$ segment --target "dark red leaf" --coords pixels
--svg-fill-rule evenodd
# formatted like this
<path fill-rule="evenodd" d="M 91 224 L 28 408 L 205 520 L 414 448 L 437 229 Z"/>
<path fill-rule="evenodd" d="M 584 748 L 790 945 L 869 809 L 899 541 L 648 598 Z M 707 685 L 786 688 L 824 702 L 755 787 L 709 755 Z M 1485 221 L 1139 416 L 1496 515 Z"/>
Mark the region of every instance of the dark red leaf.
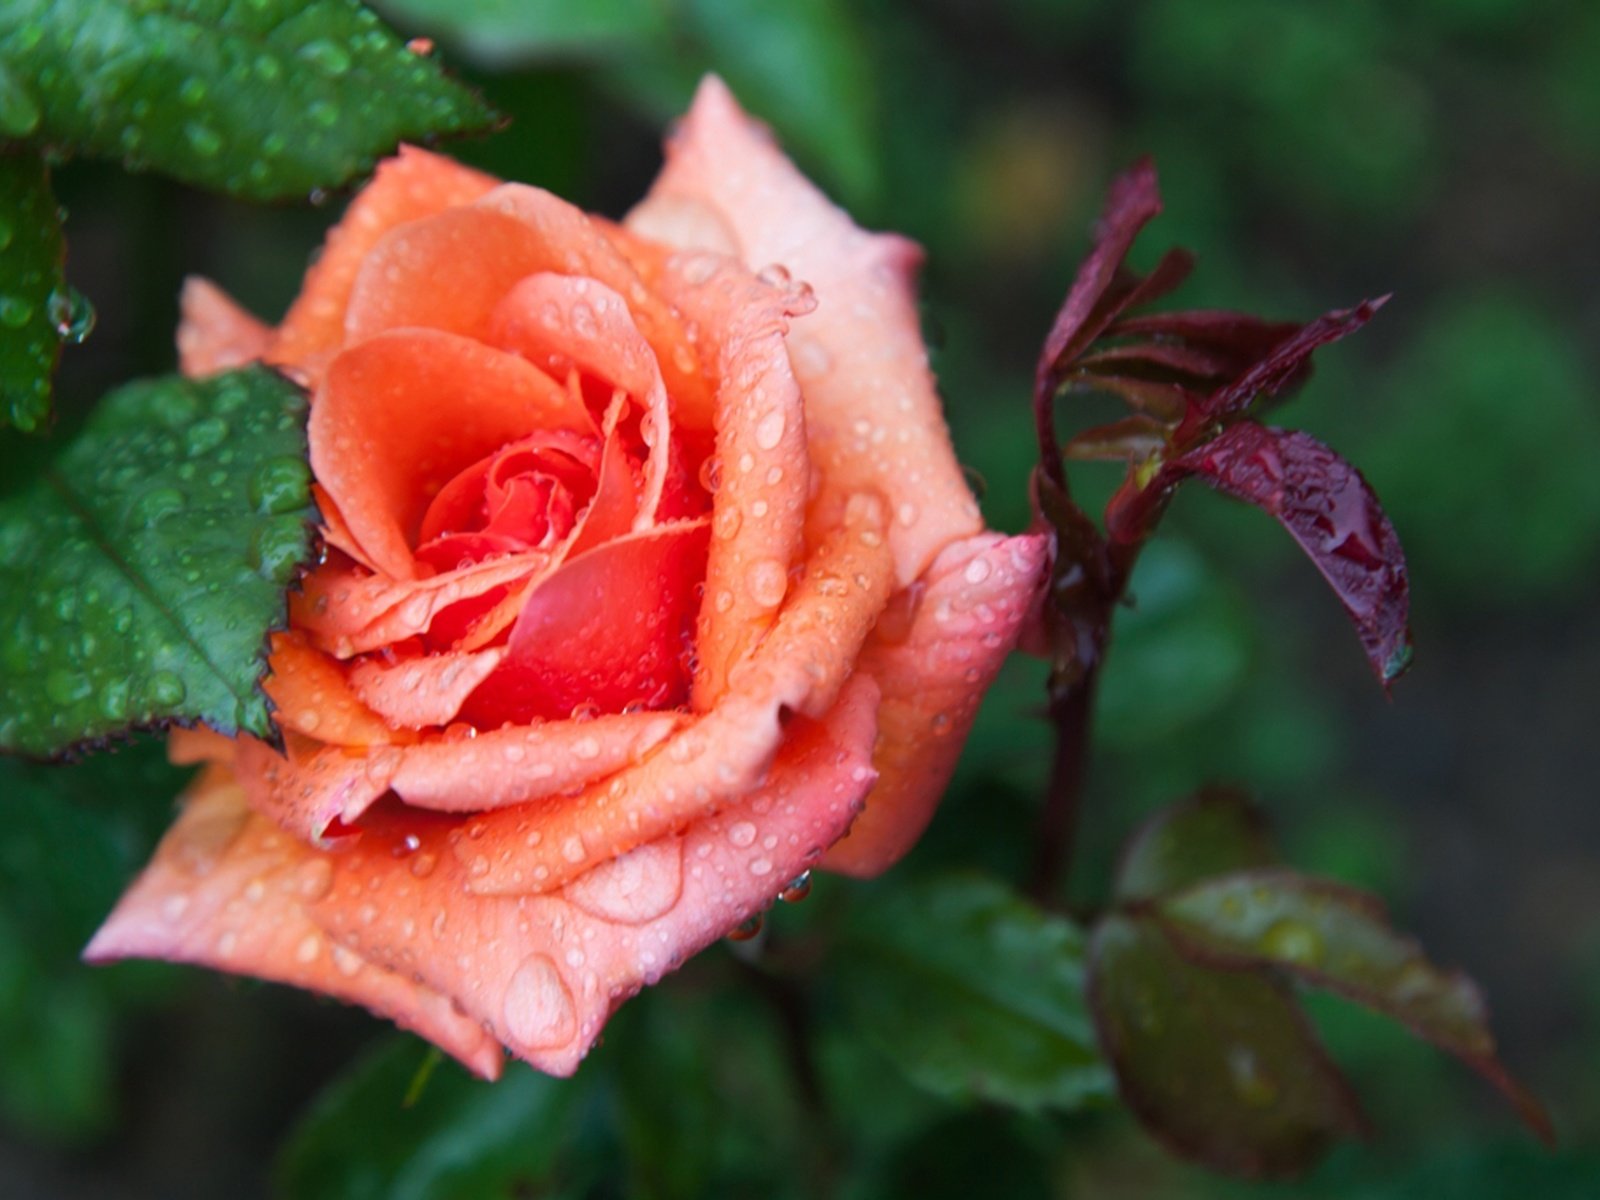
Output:
<path fill-rule="evenodd" d="M 1471 1066 L 1501 1091 L 1528 1124 L 1545 1142 L 1554 1139 L 1549 1117 L 1537 1098 L 1511 1076 L 1498 1058 L 1484 1000 L 1478 986 L 1462 972 L 1435 967 L 1415 940 L 1393 930 L 1379 898 L 1334 881 L 1314 878 L 1283 869 L 1253 869 L 1209 878 L 1161 899 L 1153 909 L 1184 955 L 1194 960 L 1238 969 L 1269 966 L 1290 972 L 1307 983 L 1338 993 L 1391 1017 Z"/>
<path fill-rule="evenodd" d="M 1216 392 L 1199 408 L 1192 411 L 1179 435 L 1180 439 L 1187 438 L 1207 423 L 1241 415 L 1261 399 L 1270 399 L 1293 388 L 1303 381 L 1310 368 L 1310 355 L 1321 346 L 1339 340 L 1362 327 L 1389 299 L 1388 295 L 1360 303 L 1354 308 L 1331 312 L 1305 325 L 1279 343 L 1228 386 Z"/>
<path fill-rule="evenodd" d="M 1095 235 L 1093 250 L 1084 261 L 1046 339 L 1037 372 L 1041 380 L 1051 377 L 1063 361 L 1074 357 L 1097 336 L 1115 315 L 1098 322 L 1090 320 L 1105 293 L 1110 289 L 1136 236 L 1162 210 L 1154 163 L 1146 157 L 1113 181 Z M 1178 269 L 1163 262 L 1163 267 L 1169 275 Z"/>
<path fill-rule="evenodd" d="M 1034 412 L 1043 472 L 1060 488 L 1066 486 L 1055 429 L 1054 402 L 1064 365 L 1079 354 L 1126 305 L 1128 296 L 1138 292 L 1139 284 L 1129 279 L 1121 264 L 1139 231 L 1160 211 L 1161 205 L 1154 164 L 1144 158 L 1114 181 L 1096 231 L 1094 247 L 1083 263 L 1045 341 L 1035 374 Z M 1169 255 L 1157 273 L 1180 278 L 1187 267 Z M 1107 293 L 1121 278 L 1122 304 L 1104 304 Z"/>
<path fill-rule="evenodd" d="M 1085 461 L 1102 460 L 1142 460 L 1165 448 L 1170 430 L 1166 425 L 1148 416 L 1137 414 L 1083 432 L 1073 437 L 1063 450 L 1069 460 Z"/>
<path fill-rule="evenodd" d="M 1074 370 L 1121 376 L 1129 375 L 1160 380 L 1180 380 L 1206 383 L 1231 377 L 1233 362 L 1230 356 L 1202 347 L 1175 341 L 1141 341 L 1105 347 L 1079 358 L 1074 365 Z"/>
<path fill-rule="evenodd" d="M 1300 431 L 1286 431 L 1244 421 L 1225 428 L 1216 438 L 1166 463 L 1145 488 L 1125 484 L 1107 509 L 1107 527 L 1113 540 L 1136 541 L 1143 537 L 1178 481 L 1192 475 L 1273 515 L 1305 550 L 1335 592 L 1356 627 L 1368 657 L 1385 687 L 1409 665 L 1412 647 L 1408 625 L 1409 589 L 1404 555 L 1397 535 L 1370 487 L 1354 467 L 1312 436 Z"/>
<path fill-rule="evenodd" d="M 1190 310 L 1125 317 L 1117 323 L 1117 336 L 1145 336 L 1181 340 L 1227 352 L 1243 363 L 1255 362 L 1302 327 L 1299 322 L 1269 321 L 1244 313 L 1228 310 Z"/>

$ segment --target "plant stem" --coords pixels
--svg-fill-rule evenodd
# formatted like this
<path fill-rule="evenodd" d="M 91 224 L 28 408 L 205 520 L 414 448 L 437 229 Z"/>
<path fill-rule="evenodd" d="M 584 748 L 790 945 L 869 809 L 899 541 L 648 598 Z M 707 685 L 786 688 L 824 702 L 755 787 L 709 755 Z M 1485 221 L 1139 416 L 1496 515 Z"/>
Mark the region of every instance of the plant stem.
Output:
<path fill-rule="evenodd" d="M 1074 850 L 1088 756 L 1089 736 L 1098 669 L 1092 668 L 1049 707 L 1049 716 L 1057 732 L 1045 802 L 1037 829 L 1037 847 L 1029 893 L 1040 904 L 1051 905 L 1068 874 Z"/>

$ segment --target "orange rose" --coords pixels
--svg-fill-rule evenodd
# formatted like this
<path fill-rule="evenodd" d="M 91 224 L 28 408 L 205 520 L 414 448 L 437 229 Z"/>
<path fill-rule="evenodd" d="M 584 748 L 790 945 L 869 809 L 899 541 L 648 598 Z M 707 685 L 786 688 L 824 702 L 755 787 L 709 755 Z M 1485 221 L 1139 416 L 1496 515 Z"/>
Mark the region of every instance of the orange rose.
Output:
<path fill-rule="evenodd" d="M 185 960 L 307 987 L 364 1004 L 429 1038 L 485 1077 L 497 1074 L 503 1047 L 548 1072 L 570 1073 L 618 1002 L 753 915 L 813 864 L 859 876 L 882 871 L 911 845 L 931 816 L 977 705 L 1043 583 L 1044 539 L 986 534 L 952 453 L 921 343 L 911 281 L 919 251 L 901 238 L 862 233 L 802 177 L 716 80 L 706 81 L 648 198 L 618 227 L 535 188 L 496 181 L 416 149 L 384 164 L 332 234 L 283 324 L 269 330 L 198 280 L 186 290 L 179 350 L 191 374 L 261 357 L 303 377 L 312 391 L 310 450 L 328 553 L 292 602 L 290 630 L 275 637 L 268 686 L 286 748 L 199 732 L 173 736 L 174 758 L 207 763 L 155 858 L 87 949 L 92 960 L 138 955 Z"/>

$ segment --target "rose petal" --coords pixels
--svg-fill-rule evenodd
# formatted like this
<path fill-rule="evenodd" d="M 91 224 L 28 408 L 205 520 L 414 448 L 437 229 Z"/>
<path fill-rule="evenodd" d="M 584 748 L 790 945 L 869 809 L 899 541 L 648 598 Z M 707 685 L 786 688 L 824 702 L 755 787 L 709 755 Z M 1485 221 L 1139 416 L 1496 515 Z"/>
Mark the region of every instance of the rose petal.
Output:
<path fill-rule="evenodd" d="M 803 308 L 797 297 L 760 282 L 735 263 L 705 255 L 677 256 L 662 268 L 661 289 L 701 331 L 702 349 L 716 365 L 718 407 L 713 532 L 705 576 L 707 603 L 702 607 L 696 642 L 698 665 L 690 704 L 698 711 L 708 711 L 726 690 L 729 673 L 771 628 L 782 592 L 772 583 L 802 556 L 805 509 L 811 484 L 804 405 L 783 344 L 789 316 Z"/>
<path fill-rule="evenodd" d="M 761 128 L 746 117 L 721 81 L 708 76 L 668 147 L 667 163 L 646 199 L 626 220 L 631 230 L 665 240 L 685 236 L 684 206 L 698 204 L 719 215 L 737 240 L 742 259 L 753 268 L 776 262 L 813 287 L 817 301 L 816 312 L 795 321 L 788 349 L 806 401 L 812 462 L 830 486 L 842 493 L 883 487 L 895 519 L 890 535 L 902 587 L 915 580 L 950 539 L 980 531 L 979 513 L 953 454 L 927 364 L 912 280 L 921 253 L 900 237 L 864 233 L 798 172 Z"/>
<path fill-rule="evenodd" d="M 408 804 L 441 812 L 471 812 L 544 798 L 601 780 L 636 762 L 678 728 L 685 718 L 675 713 L 633 713 L 602 716 L 586 721 L 556 721 L 484 732 L 467 742 L 432 739 L 405 750 L 391 780 L 391 788 Z"/>
<path fill-rule="evenodd" d="M 312 494 L 321 518 L 321 533 L 325 545 L 345 553 L 370 572 L 374 568 L 345 522 L 334 500 L 320 484 L 312 482 Z"/>
<path fill-rule="evenodd" d="M 697 584 L 702 575 L 709 523 L 705 519 L 668 525 L 610 542 L 566 561 L 532 589 L 510 633 L 507 658 L 462 707 L 465 717 L 481 726 L 543 718 L 565 718 L 582 705 L 601 712 L 617 712 L 630 705 L 664 708 L 679 705 L 687 690 L 686 641 L 700 603 Z"/>
<path fill-rule="evenodd" d="M 823 862 L 826 869 L 856 876 L 876 875 L 904 855 L 926 827 L 953 771 L 981 699 L 1012 647 L 1047 578 L 1048 545 L 1042 533 L 1010 537 L 987 533 L 952 544 L 940 553 L 920 583 L 920 598 L 911 614 L 887 613 L 863 650 L 857 669 L 876 678 L 883 694 L 878 713 L 879 736 L 873 762 L 881 775 L 863 813 L 846 838 L 830 849 Z"/>
<path fill-rule="evenodd" d="M 304 578 L 301 591 L 290 595 L 291 625 L 306 634 L 317 647 L 341 659 L 391 646 L 428 633 L 441 613 L 542 573 L 550 566 L 551 555 L 542 551 L 529 551 L 475 564 L 421 580 L 395 580 L 351 564 L 331 561 Z"/>
<path fill-rule="evenodd" d="M 213 768 L 200 776 L 186 794 L 184 812 L 159 846 L 156 855 L 85 949 L 84 958 L 93 964 L 138 956 L 190 962 L 285 983 L 361 1004 L 432 1041 L 484 1078 L 497 1078 L 501 1064 L 501 1048 L 443 994 L 402 974 L 376 965 L 347 946 L 334 943 L 306 913 L 332 886 L 337 858 L 292 841 L 246 806 L 240 789 L 225 769 Z"/>
<path fill-rule="evenodd" d="M 714 413 L 710 391 L 703 374 L 701 361 L 674 308 L 644 285 L 637 271 L 604 231 L 603 223 L 542 189 L 507 183 L 478 201 L 476 207 L 513 216 L 526 224 L 548 248 L 543 258 L 524 272 L 547 271 L 588 278 L 624 297 L 637 327 L 653 348 L 678 420 L 695 428 L 710 429 Z"/>
<path fill-rule="evenodd" d="M 489 813 L 476 822 L 477 844 L 458 843 L 456 853 L 485 861 L 469 885 L 483 893 L 547 890 L 571 878 L 585 867 L 671 833 L 731 803 L 759 785 L 788 735 L 785 719 L 795 713 L 815 717 L 832 707 L 890 593 L 893 565 L 882 530 L 882 509 L 869 497 L 849 510 L 847 521 L 814 554 L 770 635 L 732 676 L 730 690 L 713 711 L 694 720 L 637 766 L 578 793 Z"/>
<path fill-rule="evenodd" d="M 309 432 L 313 473 L 335 501 L 350 532 L 378 570 L 397 579 L 413 579 L 419 574 L 411 549 L 431 497 L 457 473 L 507 443 L 543 430 L 596 433 L 588 412 L 562 387 L 521 358 L 448 333 L 409 329 L 375 337 L 338 355 L 331 363 L 312 410 Z"/>
<path fill-rule="evenodd" d="M 656 519 L 666 475 L 671 429 L 667 392 L 654 353 L 634 322 L 621 295 L 594 280 L 541 273 L 524 278 L 502 298 L 488 319 L 487 342 L 523 356 L 556 378 L 574 368 L 624 392 L 640 406 L 649 453 L 634 528 L 644 528 Z"/>
<path fill-rule="evenodd" d="M 409 729 L 446 725 L 455 719 L 468 695 L 502 662 L 507 652 L 501 647 L 472 653 L 448 652 L 389 663 L 373 658 L 349 666 L 347 677 L 351 688 L 367 706 L 393 725 Z"/>
<path fill-rule="evenodd" d="M 199 377 L 238 367 L 262 358 L 272 337 L 272 330 L 238 305 L 211 281 L 198 276 L 189 276 L 184 281 L 180 295 L 180 320 L 177 336 L 180 369 L 186 377 Z"/>
<path fill-rule="evenodd" d="M 270 674 L 262 686 L 276 708 L 275 719 L 280 727 L 328 743 L 347 746 L 381 745 L 405 739 L 372 710 L 351 686 L 339 664 L 309 645 L 301 635 L 293 631 L 274 634 L 271 641 Z"/>
<path fill-rule="evenodd" d="M 345 341 L 345 315 L 353 286 L 364 259 L 383 236 L 395 227 L 475 200 L 495 187 L 497 180 L 440 156 L 409 146 L 402 146 L 397 156 L 380 163 L 372 181 L 358 193 L 338 225 L 333 228 L 277 334 L 271 359 L 311 370 Z"/>
<path fill-rule="evenodd" d="M 395 856 L 419 830 L 404 813 L 386 812 L 394 824 L 338 857 L 339 875 L 316 915 L 335 939 L 396 970 L 416 971 L 428 986 L 453 997 L 518 1055 L 544 1071 L 561 1076 L 573 1072 L 614 1007 L 762 908 L 845 829 L 875 776 L 867 762 L 873 735 L 872 709 L 876 691 L 869 678 L 856 678 L 825 722 L 797 720 L 767 781 L 721 815 L 704 818 L 677 836 L 651 842 L 626 859 L 585 861 L 588 873 L 559 894 L 484 898 L 466 889 L 476 867 L 437 850 L 447 839 L 421 826 L 421 847 L 412 858 Z M 470 837 L 455 831 L 458 844 L 470 844 Z"/>
<path fill-rule="evenodd" d="M 197 726 L 192 728 L 173 728 L 168 737 L 167 750 L 169 762 L 179 766 L 210 762 L 232 764 L 238 744 L 235 738 L 224 736 L 204 726 Z"/>
<path fill-rule="evenodd" d="M 328 745 L 294 735 L 287 735 L 284 754 L 250 736 L 239 737 L 233 763 L 249 806 L 289 833 L 315 847 L 326 848 L 340 840 L 325 835 L 336 822 L 352 822 L 387 792 L 402 751 L 397 747 L 349 748 Z"/>

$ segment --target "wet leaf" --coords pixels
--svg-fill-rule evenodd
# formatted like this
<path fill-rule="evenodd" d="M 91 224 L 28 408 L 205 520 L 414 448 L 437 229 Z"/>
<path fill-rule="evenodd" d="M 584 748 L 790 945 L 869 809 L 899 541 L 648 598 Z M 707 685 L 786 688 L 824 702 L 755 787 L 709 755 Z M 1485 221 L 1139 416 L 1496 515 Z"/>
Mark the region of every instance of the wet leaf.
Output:
<path fill-rule="evenodd" d="M 1115 888 L 1116 900 L 1125 903 L 1162 897 L 1215 875 L 1245 869 L 1275 865 L 1278 861 L 1262 815 L 1244 792 L 1232 788 L 1210 787 L 1153 815 L 1131 838 L 1119 866 Z"/>
<path fill-rule="evenodd" d="M 340 185 L 365 171 L 403 140 L 418 140 L 484 127 L 493 116 L 470 91 L 446 77 L 430 57 L 412 52 L 370 12 L 351 0 L 160 0 L 135 6 L 114 0 L 16 0 L 0 7 L 0 63 L 28 85 L 42 115 L 35 137 L 55 149 L 107 158 L 255 200 L 286 198 Z"/>
<path fill-rule="evenodd" d="M 62 340 L 57 324 L 62 299 L 69 295 L 62 272 L 65 248 L 58 207 L 50 187 L 47 167 L 40 156 L 20 148 L 0 153 L 0 428 L 8 424 L 26 432 L 42 429 L 50 413 L 53 377 Z"/>
<path fill-rule="evenodd" d="M 261 367 L 197 381 L 167 378 L 130 385 L 107 397 L 78 438 L 27 489 L 0 505 L 0 750 L 47 757 L 139 727 L 200 721 L 220 731 L 274 735 L 259 681 L 265 669 L 266 635 L 285 618 L 285 590 L 310 553 L 312 519 L 304 424 L 306 405 L 297 387 Z"/>
<path fill-rule="evenodd" d="M 1065 457 L 1075 461 L 1136 461 L 1145 459 L 1166 448 L 1169 430 L 1167 425 L 1149 416 L 1138 414 L 1083 431 L 1069 440 L 1064 449 Z"/>
<path fill-rule="evenodd" d="M 553 1199 L 586 1195 L 584 1169 L 575 1166 L 571 1145 L 577 1114 L 588 1089 L 587 1079 L 561 1080 L 542 1075 L 520 1063 L 509 1065 L 503 1078 L 494 1084 L 475 1079 L 454 1063 L 440 1063 L 408 1105 L 408 1093 L 430 1050 L 410 1036 L 388 1039 L 321 1095 L 291 1134 L 276 1164 L 277 1194 L 302 1200 L 469 1200 L 487 1196 L 536 1195 Z"/>
<path fill-rule="evenodd" d="M 1037 368 L 1038 385 L 1036 391 L 1042 398 L 1053 394 L 1066 366 L 1086 349 L 1127 306 L 1133 286 L 1123 273 L 1123 261 L 1141 231 L 1163 208 L 1153 162 L 1144 158 L 1113 181 L 1095 231 L 1094 245 L 1079 270 L 1047 336 Z M 1165 269 L 1165 275 L 1181 278 L 1182 273 L 1176 264 Z"/>
<path fill-rule="evenodd" d="M 1339 340 L 1359 330 L 1390 298 L 1385 296 L 1364 302 L 1350 309 L 1333 311 L 1295 330 L 1274 345 L 1231 383 L 1215 392 L 1193 412 L 1180 436 L 1211 421 L 1225 421 L 1239 416 L 1287 393 L 1304 381 L 1310 370 L 1312 353 L 1320 347 Z"/>
<path fill-rule="evenodd" d="M 1112 914 L 1097 925 L 1090 943 L 1090 999 L 1102 1047 L 1114 1067 L 1122 1097 L 1150 1134 L 1177 1153 L 1218 1170 L 1250 1177 L 1292 1176 L 1309 1167 L 1335 1138 L 1362 1133 L 1365 1122 L 1347 1083 L 1331 1063 L 1284 986 L 1266 973 L 1207 969 L 1186 960 L 1152 917 Z"/>
<path fill-rule="evenodd" d="M 1549 1118 L 1536 1098 L 1510 1076 L 1498 1059 L 1484 1000 L 1478 987 L 1459 970 L 1443 970 L 1430 962 L 1417 942 L 1393 930 L 1378 898 L 1345 885 L 1280 869 L 1237 873 L 1206 881 L 1161 900 L 1158 916 L 1189 951 L 1234 966 L 1273 965 L 1392 1017 L 1472 1066 L 1503 1092 L 1529 1125 L 1547 1141 L 1553 1138 Z"/>
<path fill-rule="evenodd" d="M 1306 432 L 1275 429 L 1242 420 L 1195 449 L 1167 461 L 1153 479 L 1141 486 L 1126 484 L 1107 510 L 1108 531 L 1115 540 L 1136 541 L 1145 536 L 1173 488 L 1184 478 L 1197 475 L 1214 488 L 1272 514 L 1304 550 L 1333 589 L 1358 632 L 1370 663 L 1386 687 L 1409 665 L 1412 649 L 1409 627 L 1409 582 L 1400 541 L 1370 486 L 1353 466 Z"/>
<path fill-rule="evenodd" d="M 861 907 L 835 965 L 837 979 L 854 1024 L 914 1081 L 932 1092 L 958 1099 L 980 1098 L 1024 1109 L 1075 1109 L 1107 1099 L 1110 1081 L 1095 1049 L 1083 992 L 1083 936 L 1072 922 L 1039 911 L 1000 884 L 977 877 L 953 876 L 913 885 L 903 885 Z"/>

